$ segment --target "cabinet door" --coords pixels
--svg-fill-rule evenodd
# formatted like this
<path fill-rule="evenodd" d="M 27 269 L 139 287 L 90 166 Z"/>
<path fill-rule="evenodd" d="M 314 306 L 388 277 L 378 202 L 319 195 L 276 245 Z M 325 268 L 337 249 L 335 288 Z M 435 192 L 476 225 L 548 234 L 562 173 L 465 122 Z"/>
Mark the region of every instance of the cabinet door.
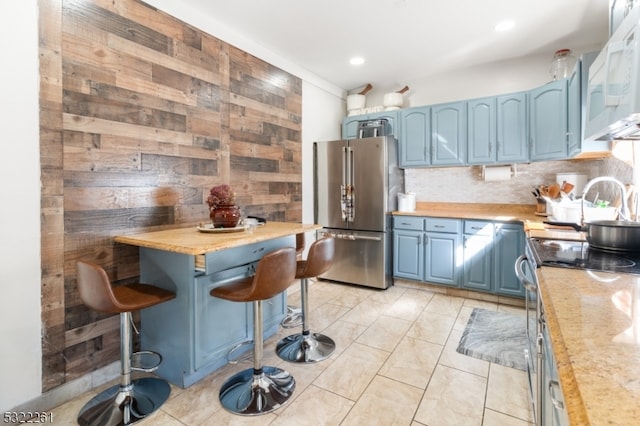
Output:
<path fill-rule="evenodd" d="M 468 161 L 469 164 L 488 164 L 495 163 L 496 159 L 496 97 L 492 97 L 467 101 L 468 119 L 468 139 L 467 143 Z"/>
<path fill-rule="evenodd" d="M 386 134 L 392 135 L 397 139 L 399 139 L 400 135 L 398 123 L 398 110 L 394 111 L 386 111 L 377 113 L 369 114 L 366 118 L 370 120 L 377 119 L 386 119 L 387 123 Z"/>
<path fill-rule="evenodd" d="M 527 94 L 523 92 L 497 96 L 497 162 L 503 163 L 510 162 L 524 162 L 528 161 L 527 126 Z"/>
<path fill-rule="evenodd" d="M 351 139 L 358 138 L 358 122 L 362 121 L 378 119 L 382 118 L 387 120 L 386 134 L 392 135 L 397 138 L 399 138 L 399 130 L 397 125 L 398 119 L 398 111 L 386 111 L 382 112 L 363 115 L 352 116 L 344 118 L 342 122 L 342 139 Z"/>
<path fill-rule="evenodd" d="M 543 160 L 563 159 L 568 157 L 567 148 L 568 119 L 567 114 L 567 80 L 563 79 L 549 83 L 531 91 L 529 96 L 531 155 L 531 161 Z"/>
<path fill-rule="evenodd" d="M 456 102 L 452 103 L 442 104 L 431 107 L 431 123 L 432 127 L 431 148 L 431 161 L 432 165 L 463 165 L 466 161 L 466 147 L 467 143 L 466 124 L 466 102 Z"/>
<path fill-rule="evenodd" d="M 348 117 L 344 118 L 342 124 L 342 139 L 353 139 L 357 137 L 358 121 L 366 120 L 366 116 L 359 115 L 361 116 L 356 116 Z"/>
<path fill-rule="evenodd" d="M 581 86 L 581 68 L 582 64 L 579 59 L 576 63 L 574 70 L 567 83 L 568 91 L 568 154 L 571 158 L 581 152 L 582 145 L 582 109 Z"/>
<path fill-rule="evenodd" d="M 493 248 L 493 240 L 494 226 L 492 222 L 476 221 L 465 221 L 465 227 L 463 239 L 463 276 L 462 287 L 486 291 L 492 291 Z"/>
<path fill-rule="evenodd" d="M 422 280 L 423 274 L 423 231 L 394 230 L 393 241 L 394 241 L 393 252 L 394 256 L 393 263 L 393 276 L 399 278 L 406 278 L 416 280 Z"/>
<path fill-rule="evenodd" d="M 244 266 L 208 275 L 200 276 L 195 279 L 195 288 L 194 315 L 197 319 L 194 323 L 193 349 L 194 353 L 194 365 L 196 370 L 215 361 L 225 357 L 227 352 L 236 345 L 252 338 L 252 314 L 251 303 L 243 303 L 233 302 L 211 296 L 210 291 L 214 288 L 224 285 L 232 280 L 249 276 L 253 270 L 251 266 Z M 238 320 L 229 321 L 230 317 Z M 219 326 L 225 324 L 224 328 Z"/>
<path fill-rule="evenodd" d="M 430 111 L 429 107 L 415 108 L 401 111 L 400 118 L 401 135 L 399 145 L 400 156 L 399 163 L 400 167 L 415 167 L 426 166 L 430 164 L 430 144 L 431 140 Z"/>
<path fill-rule="evenodd" d="M 516 260 L 525 250 L 525 235 L 523 226 L 518 224 L 496 224 L 496 231 L 494 241 L 495 259 L 494 272 L 495 292 L 499 294 L 518 297 L 524 297 L 525 293 L 525 289 L 515 274 L 514 266 Z"/>
<path fill-rule="evenodd" d="M 457 264 L 457 253 L 460 243 L 460 236 L 457 234 L 451 234 L 426 232 L 424 242 L 425 249 L 424 270 L 424 280 L 428 282 L 443 284 L 451 286 L 458 287 L 459 279 L 459 272 Z"/>

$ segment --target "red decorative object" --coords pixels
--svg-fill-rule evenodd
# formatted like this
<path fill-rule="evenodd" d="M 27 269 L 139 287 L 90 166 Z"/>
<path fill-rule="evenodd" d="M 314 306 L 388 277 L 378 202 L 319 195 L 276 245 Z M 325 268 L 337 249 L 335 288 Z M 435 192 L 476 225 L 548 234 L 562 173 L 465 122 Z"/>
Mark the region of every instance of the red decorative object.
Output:
<path fill-rule="evenodd" d="M 221 227 L 224 228 L 231 228 L 236 227 L 240 219 L 240 210 L 238 206 L 233 204 L 222 204 L 217 207 L 210 210 L 210 218 L 214 227 L 217 228 Z"/>

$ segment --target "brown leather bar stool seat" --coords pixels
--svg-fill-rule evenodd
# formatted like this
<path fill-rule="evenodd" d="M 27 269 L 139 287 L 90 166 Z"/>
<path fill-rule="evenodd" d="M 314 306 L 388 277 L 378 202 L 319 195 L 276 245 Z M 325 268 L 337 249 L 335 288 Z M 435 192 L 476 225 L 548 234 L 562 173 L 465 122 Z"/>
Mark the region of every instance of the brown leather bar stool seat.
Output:
<path fill-rule="evenodd" d="M 220 390 L 219 395 L 220 402 L 225 409 L 233 413 L 243 415 L 257 415 L 269 413 L 286 403 L 292 395 L 295 388 L 295 380 L 288 372 L 279 368 L 262 365 L 263 349 L 263 309 L 262 302 L 286 290 L 295 281 L 296 265 L 296 255 L 293 246 L 276 250 L 265 255 L 257 264 L 255 275 L 235 280 L 210 291 L 211 296 L 235 302 L 253 302 L 254 326 L 253 330 L 254 352 L 254 367 L 240 371 L 225 381 Z"/>
<path fill-rule="evenodd" d="M 99 312 L 120 314 L 121 362 L 121 383 L 105 390 L 90 400 L 80 411 L 77 420 L 80 425 L 130 425 L 140 421 L 159 408 L 169 398 L 170 386 L 166 381 L 155 377 L 147 377 L 131 380 L 132 370 L 150 372 L 156 370 L 161 361 L 161 355 L 148 351 L 132 354 L 132 311 L 148 308 L 175 298 L 175 293 L 155 286 L 139 283 L 116 286 L 112 286 L 104 269 L 97 264 L 80 260 L 77 264 L 77 285 L 81 299 L 86 306 Z M 142 365 L 150 362 L 154 365 Z"/>
<path fill-rule="evenodd" d="M 333 237 L 323 237 L 313 243 L 310 247 L 307 260 L 297 260 L 297 267 L 296 278 L 301 279 L 302 333 L 290 335 L 279 341 L 276 347 L 276 351 L 279 357 L 287 361 L 301 363 L 311 363 L 327 359 L 335 349 L 335 342 L 328 336 L 318 333 L 313 333 L 309 329 L 308 284 L 308 279 L 319 276 L 330 268 L 334 259 L 335 245 Z"/>

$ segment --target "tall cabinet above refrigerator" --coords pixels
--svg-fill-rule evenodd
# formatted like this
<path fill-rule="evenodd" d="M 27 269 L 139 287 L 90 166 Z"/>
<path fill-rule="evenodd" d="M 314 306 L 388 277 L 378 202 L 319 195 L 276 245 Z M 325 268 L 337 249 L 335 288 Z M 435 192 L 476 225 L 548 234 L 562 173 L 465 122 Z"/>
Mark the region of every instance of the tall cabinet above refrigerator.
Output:
<path fill-rule="evenodd" d="M 403 173 L 397 162 L 397 142 L 392 135 L 314 143 L 314 187 L 315 191 L 314 210 L 315 221 L 324 227 L 317 234 L 333 236 L 336 240 L 336 250 L 333 265 L 321 278 L 336 281 L 384 289 L 392 284 L 391 269 L 392 253 L 391 240 L 391 212 L 396 209 L 398 193 L 403 191 L 404 185 Z"/>

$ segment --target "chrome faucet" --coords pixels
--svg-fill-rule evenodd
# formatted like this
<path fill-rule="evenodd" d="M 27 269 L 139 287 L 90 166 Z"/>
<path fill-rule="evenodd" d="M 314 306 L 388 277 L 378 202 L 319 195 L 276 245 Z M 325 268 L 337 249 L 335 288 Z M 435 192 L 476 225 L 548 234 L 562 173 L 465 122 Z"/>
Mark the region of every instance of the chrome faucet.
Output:
<path fill-rule="evenodd" d="M 584 222 L 584 200 L 590 188 L 596 183 L 606 181 L 611 182 L 617 185 L 621 192 L 621 207 L 619 211 L 619 215 L 621 220 L 629 220 L 629 214 L 627 202 L 627 194 L 626 189 L 623 183 L 616 179 L 612 177 L 606 176 L 601 176 L 603 177 L 598 177 L 591 180 L 585 185 L 582 196 L 581 208 L 582 216 L 582 222 Z"/>

